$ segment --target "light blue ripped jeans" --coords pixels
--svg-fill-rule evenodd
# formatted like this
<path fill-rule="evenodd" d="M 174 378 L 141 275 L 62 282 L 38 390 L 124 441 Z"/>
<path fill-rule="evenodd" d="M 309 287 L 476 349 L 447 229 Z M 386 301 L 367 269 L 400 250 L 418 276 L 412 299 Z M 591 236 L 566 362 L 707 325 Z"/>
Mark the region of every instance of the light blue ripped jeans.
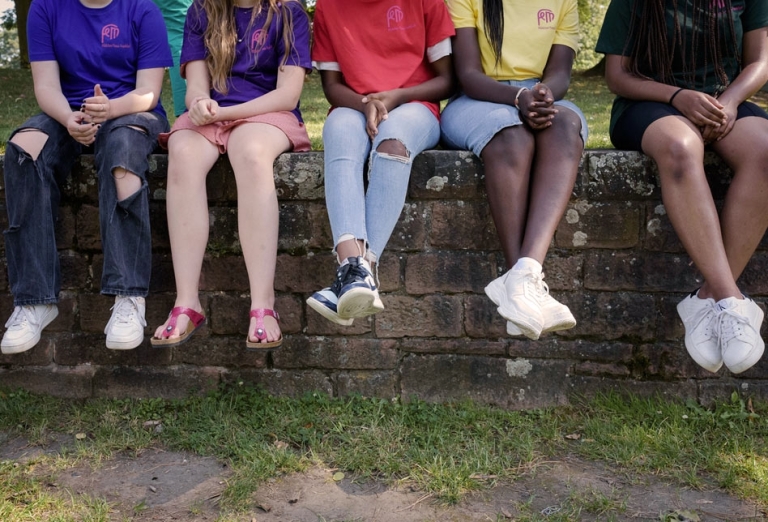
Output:
<path fill-rule="evenodd" d="M 366 133 L 366 118 L 361 112 L 348 108 L 336 108 L 329 115 L 323 128 L 326 203 L 332 230 L 335 247 L 340 241 L 353 238 L 366 241 L 368 248 L 368 259 L 373 262 L 380 257 L 398 220 L 404 205 L 413 160 L 421 151 L 436 146 L 440 136 L 439 122 L 432 112 L 421 103 L 406 103 L 389 112 L 388 118 L 380 123 L 377 136 L 372 141 Z M 392 139 L 402 143 L 407 151 L 407 158 L 376 152 L 377 147 L 383 142 Z M 366 191 L 364 186 L 365 164 L 368 160 L 368 186 Z"/>

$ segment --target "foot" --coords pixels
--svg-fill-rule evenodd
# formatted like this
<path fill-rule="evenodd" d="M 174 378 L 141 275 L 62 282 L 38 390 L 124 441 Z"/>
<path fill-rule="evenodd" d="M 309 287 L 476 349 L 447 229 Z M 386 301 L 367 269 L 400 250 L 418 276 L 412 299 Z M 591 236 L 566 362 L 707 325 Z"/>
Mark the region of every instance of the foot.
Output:
<path fill-rule="evenodd" d="M 112 308 L 112 315 L 104 330 L 106 337 L 106 345 L 108 349 L 123 350 L 132 349 L 138 347 L 144 339 L 144 328 L 147 324 L 145 320 L 145 301 L 144 297 L 126 296 L 116 296 L 115 303 Z"/>
<path fill-rule="evenodd" d="M 365 317 L 382 311 L 384 307 L 379 295 L 369 263 L 362 257 L 349 257 L 346 264 L 338 268 L 337 279 L 341 279 L 341 287 L 338 294 L 338 315 L 343 319 Z"/>
<path fill-rule="evenodd" d="M 576 325 L 576 321 L 569 308 L 552 297 L 549 293 L 548 285 L 543 282 L 543 274 L 538 283 L 538 298 L 544 322 L 543 326 L 542 333 L 546 333 L 564 330 L 572 328 Z"/>
<path fill-rule="evenodd" d="M 187 331 L 190 323 L 190 317 L 185 314 L 179 314 L 176 319 L 175 327 L 172 327 L 170 331 L 168 331 L 168 327 L 171 320 L 171 316 L 170 314 L 163 324 L 157 327 L 153 335 L 153 339 L 166 339 L 170 340 L 179 339 L 183 333 Z M 204 316 L 202 307 L 199 301 L 189 306 L 183 303 L 176 301 L 173 308 L 189 308 Z"/>
<path fill-rule="evenodd" d="M 42 330 L 58 316 L 58 307 L 54 304 L 43 304 L 41 305 L 32 305 L 16 306 L 13 313 L 6 323 L 6 330 L 0 343 L 0 349 L 3 354 L 17 354 L 28 350 L 35 346 L 40 340 Z"/>
<path fill-rule="evenodd" d="M 247 342 L 255 344 L 261 343 L 262 344 L 272 343 L 280 340 L 282 335 L 277 319 L 269 315 L 265 314 L 261 320 L 255 317 L 250 317 Z M 260 327 L 263 331 L 262 338 L 257 337 L 258 332 L 257 331 Z M 263 324 L 259 325 L 261 321 Z"/>
<path fill-rule="evenodd" d="M 498 312 L 508 321 L 512 323 L 527 337 L 534 340 L 538 339 L 544 327 L 544 318 L 539 300 L 541 273 L 537 274 L 531 270 L 519 270 L 511 269 L 502 276 L 489 283 L 485 288 L 485 292 L 488 296 L 498 307 Z"/>
<path fill-rule="evenodd" d="M 677 310 L 685 328 L 685 347 L 691 357 L 698 365 L 711 372 L 717 372 L 723 364 L 720 342 L 718 335 L 718 312 L 715 306 L 715 301 L 711 298 L 703 299 L 698 297 L 698 293 L 695 291 L 682 300 L 677 306 Z"/>
<path fill-rule="evenodd" d="M 758 362 L 764 353 L 764 342 L 760 335 L 760 327 L 762 323 L 764 314 L 760 308 L 753 300 L 746 297 L 742 299 L 731 297 L 717 302 L 719 321 L 718 329 L 723 362 L 730 371 L 735 374 L 742 373 Z"/>
<path fill-rule="evenodd" d="M 313 293 L 306 301 L 310 308 L 311 308 L 330 321 L 345 326 L 349 326 L 353 324 L 354 319 L 344 319 L 339 316 L 338 311 L 338 293 L 341 288 L 341 280 L 337 277 L 332 285 L 323 289 Z"/>

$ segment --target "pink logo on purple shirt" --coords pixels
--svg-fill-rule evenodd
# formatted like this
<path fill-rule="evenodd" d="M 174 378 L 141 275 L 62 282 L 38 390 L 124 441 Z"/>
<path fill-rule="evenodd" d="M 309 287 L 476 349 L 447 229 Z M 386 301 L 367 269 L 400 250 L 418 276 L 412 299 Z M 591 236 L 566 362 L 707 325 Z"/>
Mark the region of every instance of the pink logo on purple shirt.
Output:
<path fill-rule="evenodd" d="M 267 36 L 267 32 L 263 31 L 263 29 L 257 29 L 252 33 L 250 45 L 251 53 L 256 54 L 266 47 L 264 47 L 265 40 Z"/>
<path fill-rule="evenodd" d="M 547 24 L 551 23 L 555 18 L 554 12 L 548 9 L 540 9 L 537 14 L 537 23 L 540 27 L 542 23 Z"/>
<path fill-rule="evenodd" d="M 111 41 L 115 39 L 119 36 L 120 32 L 119 27 L 114 24 L 109 24 L 102 27 L 101 38 L 101 43 L 103 44 L 107 41 Z"/>
<path fill-rule="evenodd" d="M 387 24 L 388 28 L 399 25 L 402 21 L 404 17 L 404 14 L 402 10 L 399 6 L 394 6 L 389 8 L 387 12 Z"/>

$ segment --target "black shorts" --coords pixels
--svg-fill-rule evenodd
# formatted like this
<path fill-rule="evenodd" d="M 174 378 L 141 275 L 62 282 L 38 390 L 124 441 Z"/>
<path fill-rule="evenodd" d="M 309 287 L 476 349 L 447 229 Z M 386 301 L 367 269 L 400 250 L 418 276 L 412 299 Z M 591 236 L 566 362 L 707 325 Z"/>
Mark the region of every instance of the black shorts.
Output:
<path fill-rule="evenodd" d="M 647 128 L 655 121 L 668 116 L 682 116 L 681 112 L 668 103 L 649 101 L 640 101 L 627 108 L 617 121 L 611 135 L 611 141 L 617 149 L 626 150 L 642 151 L 642 138 Z M 768 113 L 757 105 L 747 101 L 739 105 L 737 112 L 737 120 L 747 117 L 754 116 L 768 119 Z"/>

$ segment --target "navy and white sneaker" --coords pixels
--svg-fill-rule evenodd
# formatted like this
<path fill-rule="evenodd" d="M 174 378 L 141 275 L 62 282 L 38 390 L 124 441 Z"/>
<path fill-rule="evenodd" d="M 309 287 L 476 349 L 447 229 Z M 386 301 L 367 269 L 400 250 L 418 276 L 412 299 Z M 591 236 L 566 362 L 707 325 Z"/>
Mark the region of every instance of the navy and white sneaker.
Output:
<path fill-rule="evenodd" d="M 343 326 L 349 326 L 353 324 L 353 319 L 340 317 L 337 309 L 339 293 L 342 287 L 342 278 L 343 272 L 341 266 L 336 272 L 336 277 L 332 285 L 312 294 L 306 301 L 309 306 L 324 317 L 330 321 Z"/>
<path fill-rule="evenodd" d="M 339 273 L 342 285 L 338 295 L 338 302 L 337 307 L 339 316 L 343 319 L 365 317 L 383 311 L 384 307 L 379 295 L 369 263 L 362 257 L 350 257 L 344 265 L 340 267 Z"/>

